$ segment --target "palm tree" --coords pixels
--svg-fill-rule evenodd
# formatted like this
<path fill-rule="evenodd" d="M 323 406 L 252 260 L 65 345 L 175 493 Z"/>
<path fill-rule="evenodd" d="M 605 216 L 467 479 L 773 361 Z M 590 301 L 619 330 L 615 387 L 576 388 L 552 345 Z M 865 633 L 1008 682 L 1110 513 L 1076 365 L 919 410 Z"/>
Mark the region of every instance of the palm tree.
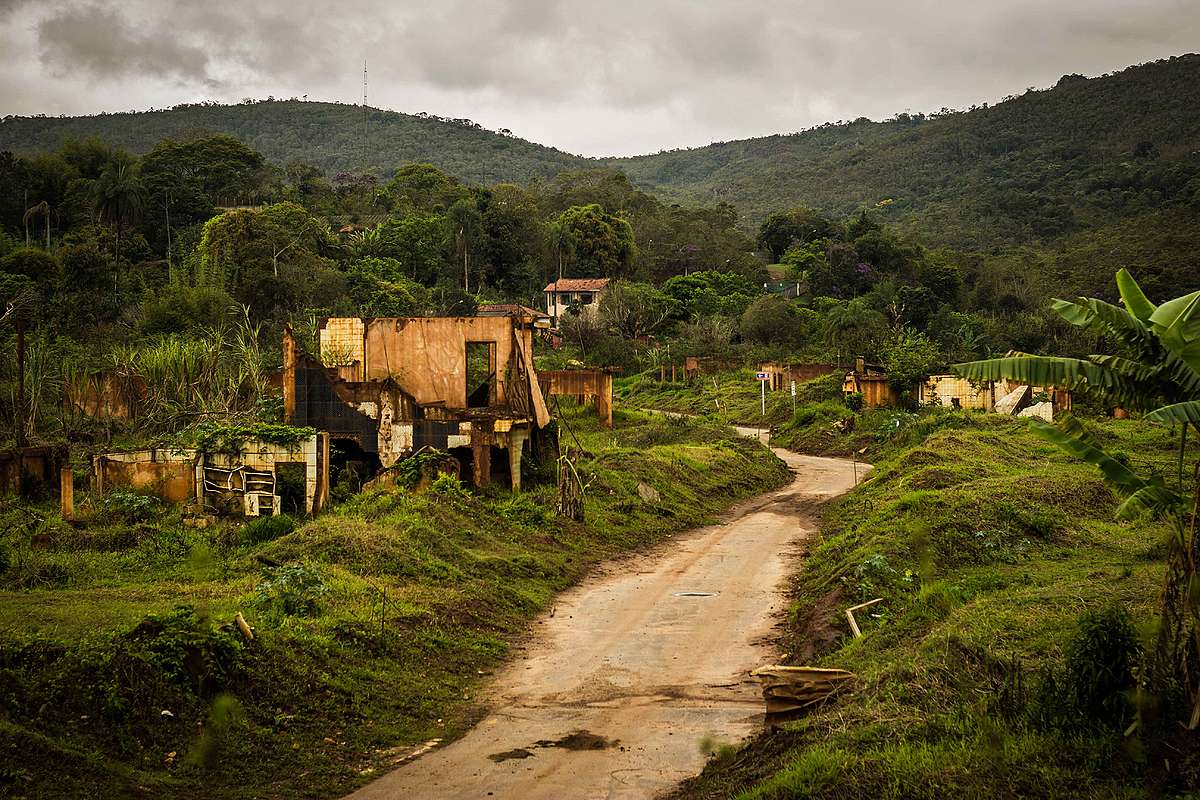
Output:
<path fill-rule="evenodd" d="M 1118 510 L 1119 516 L 1150 514 L 1167 522 L 1172 532 L 1157 640 L 1140 674 L 1140 689 L 1161 700 L 1176 692 L 1190 698 L 1186 727 L 1194 732 L 1200 725 L 1200 593 L 1195 586 L 1200 577 L 1200 538 L 1196 535 L 1200 510 L 1200 461 L 1192 468 L 1189 483 L 1184 468 L 1189 427 L 1200 431 L 1200 291 L 1154 306 L 1128 272 L 1122 269 L 1116 277 L 1123 308 L 1095 299 L 1055 300 L 1051 308 L 1069 323 L 1111 342 L 1116 353 L 1091 355 L 1083 359 L 1022 354 L 955 365 L 956 373 L 978 382 L 1005 378 L 1029 385 L 1081 388 L 1124 408 L 1142 413 L 1145 421 L 1179 426 L 1178 473 L 1172 487 L 1160 476 L 1144 477 L 1105 450 L 1077 419 L 1064 414 L 1057 425 L 1033 421 L 1035 431 L 1098 468 L 1106 480 L 1125 498 Z"/>
<path fill-rule="evenodd" d="M 138 167 L 134 159 L 126 154 L 116 154 L 93 184 L 93 202 L 99 221 L 114 228 L 116 238 L 114 254 L 119 256 L 121 236 L 124 229 L 140 220 L 145 205 L 147 193 L 140 179 Z"/>
<path fill-rule="evenodd" d="M 837 364 L 841 364 L 843 345 L 848 339 L 861 339 L 861 334 L 873 324 L 882 323 L 882 315 L 869 307 L 862 299 L 857 298 L 846 303 L 840 303 L 828 309 L 824 322 L 824 331 L 827 343 L 836 347 L 837 353 Z"/>
<path fill-rule="evenodd" d="M 560 220 L 556 220 L 549 223 L 548 228 L 548 236 L 557 256 L 557 280 L 562 280 L 565 260 L 574 253 L 576 245 L 576 236 L 572 226 Z"/>
<path fill-rule="evenodd" d="M 25 226 L 26 238 L 26 245 L 30 245 L 29 228 L 30 222 L 39 216 L 43 216 L 45 220 L 46 249 L 48 253 L 50 249 L 50 226 L 51 210 L 47 201 L 43 201 L 29 208 L 28 208 L 23 216 L 23 221 Z"/>

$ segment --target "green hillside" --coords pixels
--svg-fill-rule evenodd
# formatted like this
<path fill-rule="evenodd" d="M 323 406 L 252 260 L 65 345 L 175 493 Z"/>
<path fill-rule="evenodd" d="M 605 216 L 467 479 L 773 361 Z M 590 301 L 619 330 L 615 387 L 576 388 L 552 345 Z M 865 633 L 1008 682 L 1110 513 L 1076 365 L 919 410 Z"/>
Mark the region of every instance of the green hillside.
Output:
<path fill-rule="evenodd" d="M 0 124 L 0 149 L 21 154 L 54 150 L 67 140 L 94 136 L 137 153 L 147 152 L 163 138 L 180 138 L 196 132 L 216 132 L 232 134 L 279 165 L 299 160 L 319 167 L 326 172 L 371 170 L 388 177 L 404 163 L 430 163 L 470 183 L 489 184 L 505 181 L 527 181 L 587 165 L 589 160 L 504 134 L 486 130 L 469 121 L 370 109 L 365 115 L 362 106 L 289 100 L 271 100 L 233 105 L 201 104 L 178 106 L 172 109 L 78 117 L 6 117 Z"/>
<path fill-rule="evenodd" d="M 1200 55 L 1187 55 L 1135 67 L 1087 81 L 1081 76 L 1065 76 L 1053 89 L 1028 92 L 995 105 L 933 115 L 905 115 L 881 124 L 864 119 L 793 134 L 745 140 L 611 162 L 643 188 L 669 199 L 730 202 L 755 221 L 782 207 L 802 204 L 841 214 L 879 205 L 890 220 L 943 242 L 968 247 L 1052 237 L 1179 201 L 1200 203 Z"/>
<path fill-rule="evenodd" d="M 584 167 L 609 166 L 627 173 L 637 186 L 666 200 L 709 205 L 722 200 L 738 209 L 746 226 L 755 225 L 773 211 L 804 204 L 841 217 L 863 208 L 878 208 L 881 218 L 930 242 L 968 249 L 1047 242 L 1167 208 L 1200 208 L 1200 55 L 1186 55 L 1141 65 L 1102 77 L 1064 76 L 1054 88 L 1028 91 L 995 105 L 933 114 L 902 115 L 882 123 L 865 119 L 805 131 L 622 159 L 588 159 L 485 129 L 467 120 L 452 120 L 337 104 L 271 100 L 234 105 L 187 105 L 169 110 L 69 118 L 7 117 L 0 124 L 0 150 L 28 153 L 54 149 L 67 139 L 94 136 L 141 153 L 162 139 L 206 130 L 233 134 L 277 164 L 305 161 L 327 172 L 370 169 L 386 178 L 406 162 L 428 162 L 470 183 L 525 182 Z"/>

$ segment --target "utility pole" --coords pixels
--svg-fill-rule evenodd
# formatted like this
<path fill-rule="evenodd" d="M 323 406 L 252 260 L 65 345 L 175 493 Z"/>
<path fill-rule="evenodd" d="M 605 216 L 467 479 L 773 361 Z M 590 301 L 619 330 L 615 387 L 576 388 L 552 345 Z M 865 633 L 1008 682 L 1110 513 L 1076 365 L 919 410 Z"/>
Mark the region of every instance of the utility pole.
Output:
<path fill-rule="evenodd" d="M 368 122 L 368 108 L 367 104 L 368 92 L 368 83 L 367 62 L 364 58 L 363 81 L 363 120 L 362 143 L 362 169 L 365 174 L 367 167 L 367 144 Z"/>
<path fill-rule="evenodd" d="M 171 238 L 169 214 L 169 194 L 164 194 L 164 203 L 166 226 L 167 250 L 166 249 L 168 268 L 168 277 L 170 282 L 175 283 L 175 276 L 172 269 L 171 250 Z"/>

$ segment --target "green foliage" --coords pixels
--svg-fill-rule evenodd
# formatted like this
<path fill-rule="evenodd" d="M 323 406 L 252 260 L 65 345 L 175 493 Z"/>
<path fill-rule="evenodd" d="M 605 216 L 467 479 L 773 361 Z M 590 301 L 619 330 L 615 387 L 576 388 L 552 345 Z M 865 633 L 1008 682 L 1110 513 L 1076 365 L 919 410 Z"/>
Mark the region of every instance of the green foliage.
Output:
<path fill-rule="evenodd" d="M 303 564 L 291 564 L 275 567 L 269 567 L 264 570 L 264 579 L 254 587 L 253 605 L 266 619 L 277 622 L 288 616 L 313 616 L 319 613 L 319 601 L 330 591 L 320 573 L 311 567 Z"/>
<path fill-rule="evenodd" d="M 584 206 L 572 206 L 561 213 L 555 222 L 570 240 L 571 265 L 567 275 L 571 277 L 626 277 L 631 274 L 636 252 L 633 229 L 623 217 L 608 213 L 600 204 L 592 203 Z"/>
<path fill-rule="evenodd" d="M 747 306 L 741 317 L 739 328 L 743 337 L 752 343 L 768 345 L 775 344 L 795 344 L 803 340 L 808 332 L 797 307 L 789 301 L 781 297 L 773 295 L 765 295 L 757 298 Z"/>
<path fill-rule="evenodd" d="M 103 506 L 106 512 L 117 515 L 131 522 L 138 522 L 145 521 L 155 518 L 163 512 L 164 506 L 163 502 L 155 496 L 116 489 L 105 492 L 103 499 Z"/>
<path fill-rule="evenodd" d="M 162 335 L 194 333 L 213 328 L 221 327 L 235 306 L 233 299 L 222 289 L 209 286 L 192 287 L 180 284 L 169 284 L 153 295 L 149 296 L 143 304 L 142 331 L 149 335 Z"/>
<path fill-rule="evenodd" d="M 453 475 L 449 474 L 439 474 L 430 484 L 430 491 L 438 496 L 449 499 L 463 499 L 469 497 L 469 493 L 465 488 L 460 480 Z"/>
<path fill-rule="evenodd" d="M 905 392 L 912 392 L 942 362 L 942 358 L 936 346 L 923 334 L 910 329 L 903 329 L 884 351 L 883 358 L 889 381 L 895 386 Z"/>
<path fill-rule="evenodd" d="M 666 280 L 662 286 L 662 292 L 675 302 L 674 313 L 676 317 L 687 320 L 714 316 L 739 317 L 758 293 L 757 289 L 750 280 L 740 274 L 711 270 L 704 270 L 685 275 L 676 275 Z"/>
<path fill-rule="evenodd" d="M 1064 649 L 1066 687 L 1076 709 L 1090 719 L 1118 727 L 1127 723 L 1132 705 L 1127 695 L 1134 687 L 1134 671 L 1141 657 L 1142 649 L 1128 611 L 1119 606 L 1110 604 L 1102 609 L 1085 612 L 1079 619 L 1075 630 Z"/>
<path fill-rule="evenodd" d="M 209 621 L 200 617 L 192 606 L 182 604 L 167 614 L 148 616 L 124 637 L 129 657 L 145 662 L 181 690 L 203 697 L 211 696 L 228 686 L 244 667 L 242 643 L 235 633 L 213 627 Z"/>
<path fill-rule="evenodd" d="M 227 423 L 208 422 L 196 426 L 180 435 L 179 440 L 180 444 L 211 453 L 240 453 L 244 443 L 253 440 L 284 447 L 293 447 L 317 434 L 316 429 L 308 427 L 297 427 L 284 424 L 259 422 L 247 423 Z"/>
<path fill-rule="evenodd" d="M 243 525 L 239 533 L 239 539 L 244 544 L 253 546 L 275 540 L 292 532 L 296 528 L 295 519 L 285 514 L 269 516 L 264 516 L 253 519 Z"/>

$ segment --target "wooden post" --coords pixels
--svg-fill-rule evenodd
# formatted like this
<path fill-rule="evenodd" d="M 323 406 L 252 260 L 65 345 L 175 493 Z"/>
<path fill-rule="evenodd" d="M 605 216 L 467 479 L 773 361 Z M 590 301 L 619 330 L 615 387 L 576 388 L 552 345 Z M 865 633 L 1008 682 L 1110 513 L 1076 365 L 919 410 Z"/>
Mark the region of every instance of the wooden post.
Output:
<path fill-rule="evenodd" d="M 870 601 L 852 606 L 844 611 L 855 638 L 861 638 L 862 634 L 852 612 L 872 606 L 878 603 L 882 602 L 883 598 L 877 598 Z"/>
<path fill-rule="evenodd" d="M 599 379 L 599 391 L 596 396 L 597 402 L 597 411 L 602 425 L 606 428 L 612 428 L 613 424 L 613 374 L 606 372 L 601 372 Z"/>
<path fill-rule="evenodd" d="M 61 517 L 65 520 L 71 520 L 74 516 L 73 487 L 73 473 L 71 465 L 67 464 L 61 468 L 60 475 L 60 507 Z"/>

